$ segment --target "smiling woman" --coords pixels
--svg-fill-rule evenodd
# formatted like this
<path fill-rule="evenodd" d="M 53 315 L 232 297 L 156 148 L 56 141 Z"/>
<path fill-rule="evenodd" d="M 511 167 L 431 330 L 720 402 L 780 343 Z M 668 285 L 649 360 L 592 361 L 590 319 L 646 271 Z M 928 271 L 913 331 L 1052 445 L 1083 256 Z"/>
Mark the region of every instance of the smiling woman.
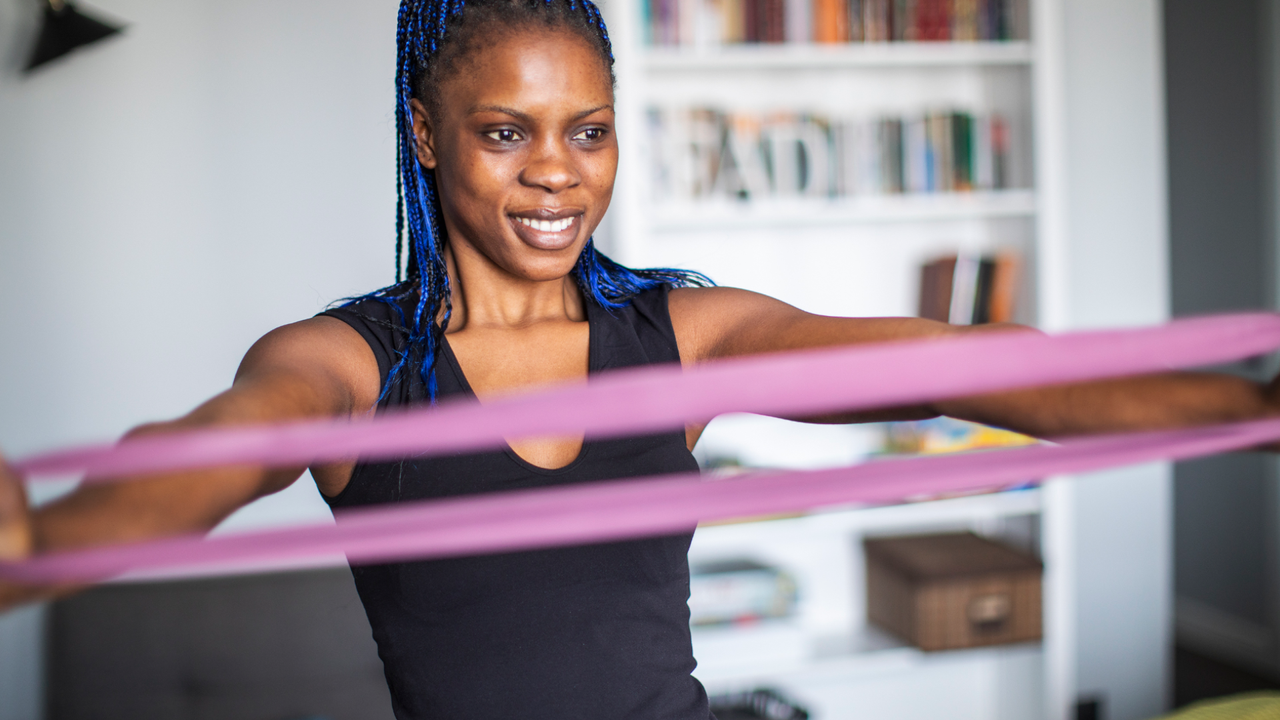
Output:
<path fill-rule="evenodd" d="M 594 250 L 590 237 L 609 206 L 617 164 L 610 45 L 599 11 L 587 0 L 405 0 L 399 14 L 397 79 L 399 247 L 408 242 L 406 279 L 312 318 L 274 330 L 248 350 L 232 387 L 180 419 L 137 428 L 130 436 L 311 418 L 365 419 L 372 414 L 454 398 L 480 400 L 548 384 L 580 382 L 609 370 L 664 363 L 692 365 L 729 357 L 797 349 L 983 332 L 912 318 L 838 318 L 813 315 L 753 292 L 711 286 L 696 272 L 626 269 Z M 383 661 L 398 719 L 651 718 L 702 720 L 711 718 L 705 693 L 695 677 L 688 622 L 690 528 L 674 535 L 545 550 L 351 568 Z M 691 451 L 703 428 L 697 423 L 645 436 L 605 440 L 578 436 L 515 438 L 497 451 L 363 463 L 354 460 L 309 468 L 320 490 L 334 509 L 697 470 Z M 306 468 L 227 467 L 92 484 L 37 510 L 29 510 L 20 481 L 0 463 L 0 559 L 209 530 L 242 505 L 291 485 Z M 1210 374 L 1167 374 L 962 398 L 807 420 L 840 422 L 931 417 L 940 413 L 1045 436 L 1174 427 L 1252 418 L 1280 412 L 1277 388 Z M 0 584 L 0 609 L 67 589 Z"/>
<path fill-rule="evenodd" d="M 398 171 L 397 276 L 405 234 L 409 242 L 407 283 L 388 287 L 363 298 L 395 302 L 410 294 L 416 297 L 407 345 L 419 353 L 416 368 L 432 397 L 436 391 L 434 369 L 439 339 L 457 321 L 449 267 L 468 246 L 474 253 L 487 238 L 505 237 L 546 252 L 531 256 L 493 247 L 506 270 L 516 270 L 512 262 L 539 263 L 536 278 L 562 280 L 573 276 L 583 294 L 605 307 L 618 309 L 637 293 L 667 284 L 677 287 L 711 284 L 699 273 L 672 269 L 630 270 L 597 253 L 590 238 L 608 207 L 617 167 L 617 141 L 614 130 L 612 50 L 600 12 L 590 0 L 480 0 L 452 6 L 427 1 L 401 4 L 397 80 Z M 390 373 L 394 378 L 406 369 L 406 354 Z"/>

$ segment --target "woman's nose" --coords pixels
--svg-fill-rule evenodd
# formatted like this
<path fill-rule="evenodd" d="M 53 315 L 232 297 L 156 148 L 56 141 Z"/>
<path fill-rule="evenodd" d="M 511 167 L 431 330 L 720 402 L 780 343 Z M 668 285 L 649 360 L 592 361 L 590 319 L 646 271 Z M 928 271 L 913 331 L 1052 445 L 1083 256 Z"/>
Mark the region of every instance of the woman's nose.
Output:
<path fill-rule="evenodd" d="M 537 149 L 522 171 L 520 177 L 521 183 L 527 186 L 540 187 L 551 193 L 557 193 L 577 185 L 582 179 L 573 161 L 570 150 L 565 143 L 554 140 L 549 140 L 538 144 Z"/>

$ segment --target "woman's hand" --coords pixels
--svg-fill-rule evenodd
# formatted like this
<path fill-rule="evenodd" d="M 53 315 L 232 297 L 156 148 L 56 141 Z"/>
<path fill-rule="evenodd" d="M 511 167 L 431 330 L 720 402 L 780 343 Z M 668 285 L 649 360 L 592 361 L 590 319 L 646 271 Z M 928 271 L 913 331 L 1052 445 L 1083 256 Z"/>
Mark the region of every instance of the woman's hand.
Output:
<path fill-rule="evenodd" d="M 30 556 L 32 549 L 32 530 L 30 514 L 25 489 L 19 478 L 0 454 L 0 560 L 20 560 Z"/>
<path fill-rule="evenodd" d="M 0 560 L 12 561 L 24 559 L 31 555 L 33 544 L 32 522 L 25 489 L 20 479 L 0 454 Z M 31 587 L 12 585 L 0 580 L 0 613 L 20 603 L 34 598 L 36 591 Z"/>

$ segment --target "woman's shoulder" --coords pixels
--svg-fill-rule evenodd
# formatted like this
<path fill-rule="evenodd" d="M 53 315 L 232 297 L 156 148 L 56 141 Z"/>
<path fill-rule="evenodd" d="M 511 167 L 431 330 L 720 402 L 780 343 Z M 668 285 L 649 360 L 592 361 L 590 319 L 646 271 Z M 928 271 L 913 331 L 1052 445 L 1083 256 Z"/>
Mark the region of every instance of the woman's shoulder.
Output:
<path fill-rule="evenodd" d="M 673 323 L 678 331 L 683 325 L 723 324 L 727 321 L 749 318 L 763 313 L 776 312 L 794 308 L 772 297 L 751 291 L 731 287 L 716 286 L 712 287 L 683 287 L 670 289 L 668 304 Z"/>
<path fill-rule="evenodd" d="M 413 318 L 416 298 L 409 293 L 400 294 L 384 292 L 359 298 L 320 313 L 314 320 L 339 321 L 344 324 L 360 338 L 376 360 L 379 375 L 385 379 L 408 345 L 409 325 Z"/>
<path fill-rule="evenodd" d="M 762 334 L 767 335 L 786 327 L 802 314 L 796 308 L 767 295 L 737 288 L 716 286 L 675 288 L 670 291 L 668 303 L 672 326 L 681 350 L 682 362 L 692 364 L 726 355 L 727 339 L 748 340 Z M 747 342 L 746 345 L 759 345 L 760 352 L 770 349 L 767 342 Z"/>
<path fill-rule="evenodd" d="M 274 329 L 255 342 L 246 354 L 237 373 L 237 382 L 248 377 L 267 378 L 292 377 L 305 380 L 311 385 L 328 384 L 342 388 L 356 406 L 371 405 L 378 395 L 378 367 L 374 355 L 362 337 L 349 326 L 332 317 L 318 316 Z"/>

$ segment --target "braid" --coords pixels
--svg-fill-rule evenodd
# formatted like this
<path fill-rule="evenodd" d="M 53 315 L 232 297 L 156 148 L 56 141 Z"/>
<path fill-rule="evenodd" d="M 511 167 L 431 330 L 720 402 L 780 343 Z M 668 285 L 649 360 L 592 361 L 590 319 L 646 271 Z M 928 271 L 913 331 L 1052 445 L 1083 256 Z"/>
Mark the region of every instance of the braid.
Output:
<path fill-rule="evenodd" d="M 368 300 L 393 305 L 408 338 L 387 378 L 379 403 L 407 366 L 416 361 L 419 377 L 433 403 L 437 393 L 435 361 L 452 313 L 451 288 L 442 250 L 447 239 L 434 172 L 418 162 L 410 102 L 417 97 L 432 115 L 439 114 L 440 82 L 454 71 L 461 62 L 492 39 L 495 28 L 514 30 L 538 25 L 575 32 L 594 47 L 614 84 L 612 47 L 602 15 L 592 0 L 401 0 L 397 26 L 396 111 L 397 146 L 396 284 L 345 302 L 344 307 Z M 699 273 L 670 269 L 631 270 L 608 259 L 588 240 L 573 270 L 577 284 L 589 300 L 612 310 L 624 307 L 635 294 L 666 284 L 679 287 L 711 285 L 711 281 Z M 401 303 L 417 295 L 412 318 L 406 318 Z M 408 250 L 401 281 L 401 259 L 406 243 Z"/>

